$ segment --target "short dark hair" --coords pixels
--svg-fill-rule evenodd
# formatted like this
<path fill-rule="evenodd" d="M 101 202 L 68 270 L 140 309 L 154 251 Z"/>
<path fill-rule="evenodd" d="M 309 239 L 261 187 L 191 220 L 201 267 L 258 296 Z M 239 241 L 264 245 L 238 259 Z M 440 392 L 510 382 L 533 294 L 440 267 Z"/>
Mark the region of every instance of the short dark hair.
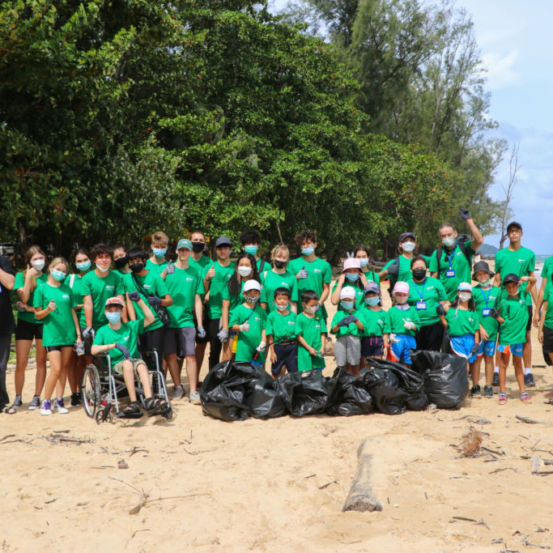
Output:
<path fill-rule="evenodd" d="M 309 230 L 305 230 L 298 233 L 295 237 L 295 241 L 300 247 L 303 242 L 308 240 L 313 242 L 317 242 L 317 236 L 316 231 Z"/>
<path fill-rule="evenodd" d="M 95 245 L 94 245 L 91 251 L 91 258 L 92 260 L 96 259 L 97 256 L 104 254 L 109 254 L 111 258 L 112 256 L 113 258 L 113 254 L 112 250 L 107 244 L 103 243 L 99 243 Z"/>
<path fill-rule="evenodd" d="M 139 246 L 134 246 L 127 251 L 127 257 L 129 261 L 140 258 L 147 260 L 149 256 L 148 255 L 146 251 L 141 247 Z"/>
<path fill-rule="evenodd" d="M 411 261 L 410 265 L 411 269 L 415 263 L 415 262 L 419 261 L 423 261 L 426 267 L 428 266 L 427 262 L 424 256 L 420 255 L 416 255 Z"/>
<path fill-rule="evenodd" d="M 126 253 L 126 247 L 124 245 L 120 244 L 115 244 L 117 245 L 112 246 L 112 250 L 114 251 L 118 249 L 123 249 Z"/>
<path fill-rule="evenodd" d="M 277 287 L 279 288 L 275 289 L 273 297 L 276 298 L 278 294 L 279 295 L 285 295 L 289 298 L 291 297 L 291 293 L 289 288 L 283 287 Z"/>
<path fill-rule="evenodd" d="M 302 292 L 301 299 L 303 303 L 306 303 L 311 300 L 319 300 L 319 296 L 315 291 L 311 290 L 306 290 Z"/>
<path fill-rule="evenodd" d="M 240 241 L 242 245 L 249 244 L 261 244 L 261 235 L 257 230 L 251 229 L 243 232 L 240 236 Z"/>

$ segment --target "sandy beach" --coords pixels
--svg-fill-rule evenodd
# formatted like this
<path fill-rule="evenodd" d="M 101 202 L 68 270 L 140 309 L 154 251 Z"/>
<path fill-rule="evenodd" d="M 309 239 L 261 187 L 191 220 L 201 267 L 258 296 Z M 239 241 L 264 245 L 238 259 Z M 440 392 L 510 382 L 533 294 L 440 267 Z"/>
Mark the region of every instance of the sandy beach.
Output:
<path fill-rule="evenodd" d="M 521 403 L 511 367 L 508 380 L 509 402 L 500 407 L 495 399 L 468 399 L 459 411 L 436 410 L 393 416 L 378 414 L 348 418 L 321 416 L 226 423 L 203 416 L 201 408 L 182 400 L 174 402 L 175 418 L 170 421 L 146 418 L 98 425 L 78 408 L 68 414 L 43 417 L 22 407 L 15 416 L 0 415 L 0 454 L 4 495 L 0 511 L 2 552 L 27 551 L 49 548 L 95 552 L 101 547 L 121 551 L 212 551 L 425 552 L 477 552 L 536 551 L 553 547 L 553 470 L 542 462 L 553 458 L 552 407 L 543 403 L 553 387 L 553 371 L 545 367 L 534 330 L 536 389 L 530 389 L 531 404 Z M 341 513 L 357 465 L 356 450 L 366 437 L 373 443 L 372 485 L 384 510 L 372 513 Z M 484 433 L 482 455 L 465 459 L 454 447 L 472 427 Z M 24 401 L 30 400 L 35 370 L 28 369 Z M 13 367 L 7 377 L 13 396 Z M 331 374 L 335 364 L 329 361 L 325 374 Z"/>

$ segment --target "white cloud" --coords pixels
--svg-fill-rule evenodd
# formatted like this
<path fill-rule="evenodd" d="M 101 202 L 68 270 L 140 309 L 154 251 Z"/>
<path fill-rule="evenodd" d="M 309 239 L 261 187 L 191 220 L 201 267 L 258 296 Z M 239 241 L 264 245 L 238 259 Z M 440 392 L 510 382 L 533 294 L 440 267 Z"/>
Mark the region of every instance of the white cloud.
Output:
<path fill-rule="evenodd" d="M 482 64 L 486 71 L 487 75 L 487 88 L 491 90 L 496 90 L 506 88 L 513 85 L 519 84 L 521 81 L 520 75 L 516 69 L 517 63 L 521 57 L 515 49 L 505 54 L 501 54 L 494 52 L 482 54 Z"/>

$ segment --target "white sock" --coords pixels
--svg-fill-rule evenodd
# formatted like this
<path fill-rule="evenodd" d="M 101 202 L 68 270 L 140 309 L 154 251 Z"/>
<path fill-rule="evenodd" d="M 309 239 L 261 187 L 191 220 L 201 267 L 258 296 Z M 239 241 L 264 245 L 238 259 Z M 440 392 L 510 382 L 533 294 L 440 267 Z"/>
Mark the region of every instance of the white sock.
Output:
<path fill-rule="evenodd" d="M 499 366 L 495 366 L 494 371 L 495 374 L 499 374 Z"/>
<path fill-rule="evenodd" d="M 527 367 L 525 368 L 524 369 L 524 375 L 531 374 L 532 374 L 532 369 L 531 367 Z"/>

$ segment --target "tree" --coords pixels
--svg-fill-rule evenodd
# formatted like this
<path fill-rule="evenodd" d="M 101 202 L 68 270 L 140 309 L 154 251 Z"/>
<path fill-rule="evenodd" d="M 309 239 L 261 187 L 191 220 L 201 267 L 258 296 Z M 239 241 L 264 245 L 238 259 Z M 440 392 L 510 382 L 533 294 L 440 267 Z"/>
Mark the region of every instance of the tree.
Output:
<path fill-rule="evenodd" d="M 511 211 L 510 207 L 518 174 L 519 166 L 518 158 L 519 148 L 520 145 L 517 143 L 512 146 L 509 162 L 509 178 L 507 184 L 502 187 L 505 194 L 505 198 L 501 220 L 501 227 L 499 249 L 503 248 L 507 236 L 506 232 L 507 222 L 511 216 Z"/>

